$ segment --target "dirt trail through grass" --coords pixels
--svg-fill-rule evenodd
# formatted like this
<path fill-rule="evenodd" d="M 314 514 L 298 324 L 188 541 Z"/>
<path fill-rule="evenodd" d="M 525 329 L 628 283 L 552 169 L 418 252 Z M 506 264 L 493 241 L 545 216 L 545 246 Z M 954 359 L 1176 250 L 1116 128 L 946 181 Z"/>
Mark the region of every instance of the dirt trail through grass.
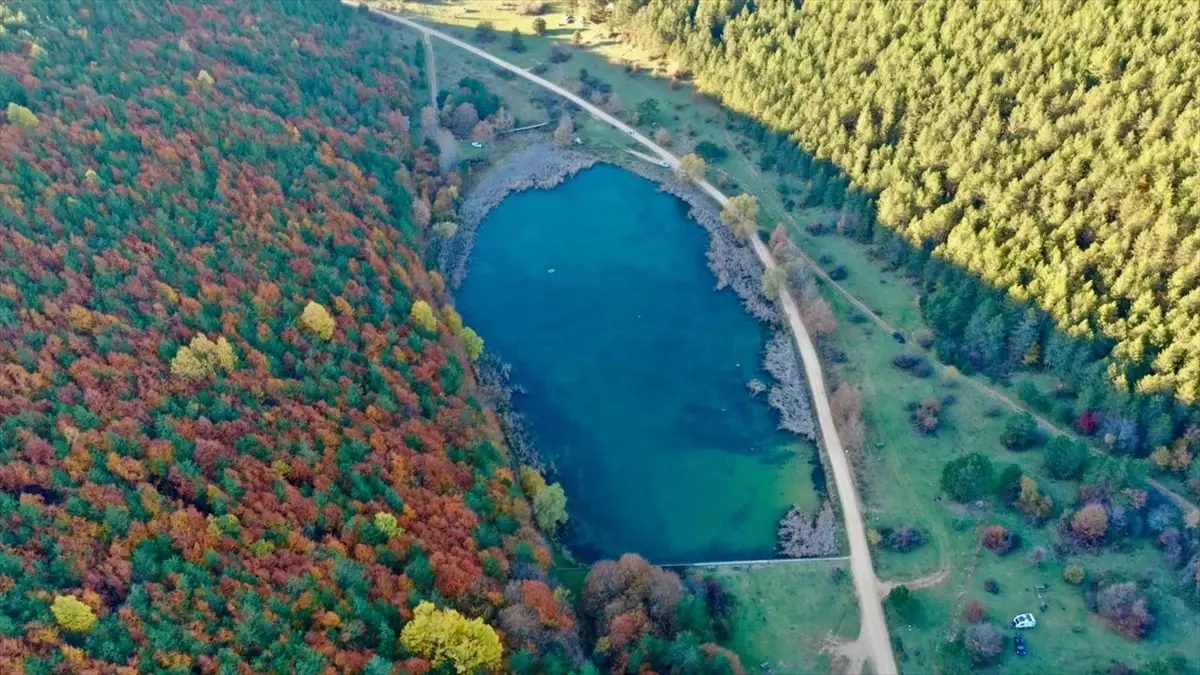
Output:
<path fill-rule="evenodd" d="M 867 649 L 874 672 L 882 675 L 898 672 L 881 603 L 877 595 L 877 585 L 858 496 L 849 461 L 843 449 L 834 423 L 816 347 L 802 322 L 798 307 L 791 295 L 785 292 L 780 298 L 780 303 L 800 354 L 812 392 L 822 438 L 835 479 L 850 546 L 852 572 L 860 609 L 861 623 L 858 643 Z M 630 126 L 573 93 L 470 44 L 406 18 L 371 9 L 376 15 L 436 37 L 518 75 L 567 99 L 600 120 L 614 127 L 656 154 L 661 161 L 673 168 L 679 164 L 678 158 Z M 764 243 L 756 236 L 750 241 L 764 268 L 773 269 L 778 266 Z M 729 199 L 707 181 L 700 181 L 696 185 L 723 206 Z"/>

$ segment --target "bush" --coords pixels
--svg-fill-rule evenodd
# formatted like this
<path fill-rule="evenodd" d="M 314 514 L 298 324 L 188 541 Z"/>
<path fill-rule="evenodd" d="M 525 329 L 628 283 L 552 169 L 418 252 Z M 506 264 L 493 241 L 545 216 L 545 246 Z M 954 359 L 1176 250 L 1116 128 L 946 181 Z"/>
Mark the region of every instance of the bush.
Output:
<path fill-rule="evenodd" d="M 1071 529 L 1080 539 L 1089 544 L 1095 545 L 1104 538 L 1108 525 L 1108 513 L 1102 504 L 1094 502 L 1088 504 L 1075 513 L 1071 520 Z"/>
<path fill-rule="evenodd" d="M 941 404 L 937 399 L 929 399 L 921 402 L 919 406 L 914 410 L 912 419 L 919 432 L 925 435 L 933 435 L 938 427 Z"/>
<path fill-rule="evenodd" d="M 906 552 L 914 550 L 922 546 L 926 542 L 919 531 L 912 527 L 908 526 L 904 526 L 896 529 L 887 535 L 885 540 L 887 549 L 897 552 Z"/>
<path fill-rule="evenodd" d="M 728 150 L 709 141 L 702 141 L 694 147 L 694 152 L 705 160 L 706 162 L 711 163 L 719 162 L 728 156 Z"/>
<path fill-rule="evenodd" d="M 925 356 L 915 353 L 901 353 L 893 358 L 892 362 L 895 367 L 909 372 L 917 377 L 926 378 L 931 376 L 934 373 L 932 365 Z"/>
<path fill-rule="evenodd" d="M 992 623 L 977 623 L 970 626 L 964 631 L 963 642 L 969 653 L 974 664 L 985 664 L 991 662 L 1002 652 L 1004 644 L 1004 633 Z"/>
<path fill-rule="evenodd" d="M 519 10 L 520 14 L 527 16 L 535 16 L 543 14 L 546 11 L 548 3 L 543 0 L 528 0 L 522 4 Z"/>
<path fill-rule="evenodd" d="M 848 270 L 843 264 L 836 264 L 829 272 L 829 277 L 835 281 L 840 281 L 846 279 L 848 275 Z"/>
<path fill-rule="evenodd" d="M 1097 597 L 1097 611 L 1108 620 L 1111 626 L 1125 636 L 1137 640 L 1144 636 L 1154 624 L 1154 616 L 1150 609 L 1148 600 L 1141 594 L 1133 581 L 1109 585 L 1100 591 Z"/>
<path fill-rule="evenodd" d="M 563 50 L 556 45 L 551 47 L 550 53 L 547 59 L 553 64 L 563 63 L 571 59 L 572 55 L 569 51 Z"/>
<path fill-rule="evenodd" d="M 1007 554 L 1019 546 L 1020 538 L 1017 534 L 1002 526 L 994 525 L 985 529 L 981 537 L 981 544 L 985 547 L 1001 555 Z"/>
<path fill-rule="evenodd" d="M 1088 459 L 1088 448 L 1085 441 L 1073 441 L 1064 436 L 1056 436 L 1045 448 L 1043 461 L 1046 471 L 1053 477 L 1060 480 L 1075 479 L 1082 475 Z"/>
<path fill-rule="evenodd" d="M 942 675 L 971 675 L 973 668 L 971 655 L 965 646 L 960 641 L 944 642 L 936 651 L 936 671 Z"/>
<path fill-rule="evenodd" d="M 994 473 L 992 465 L 988 458 L 978 453 L 971 453 L 948 462 L 943 469 L 941 480 L 941 488 L 954 499 L 960 502 L 968 502 L 985 495 L 991 487 Z"/>
<path fill-rule="evenodd" d="M 998 584 L 994 579 L 989 579 L 984 582 L 984 590 L 988 593 L 994 595 L 998 595 L 1000 591 Z"/>
<path fill-rule="evenodd" d="M 918 624 L 923 616 L 923 608 L 919 599 L 913 595 L 907 586 L 900 585 L 890 591 L 884 602 L 885 609 L 891 612 L 897 617 L 910 624 Z"/>
<path fill-rule="evenodd" d="M 981 623 L 986 617 L 986 611 L 982 603 L 978 600 L 973 600 L 968 606 L 964 612 L 964 619 L 971 624 Z"/>
<path fill-rule="evenodd" d="M 1065 567 L 1062 575 L 1065 582 L 1074 585 L 1078 585 L 1082 583 L 1086 575 L 1085 569 L 1081 566 L 1072 564 Z"/>
<path fill-rule="evenodd" d="M 488 43 L 492 42 L 497 38 L 495 26 L 489 21 L 481 21 L 476 25 L 474 33 L 474 38 L 475 42 Z"/>
<path fill-rule="evenodd" d="M 1036 420 L 1028 412 L 1014 417 L 1010 417 L 1006 422 L 1004 431 L 1001 437 L 1001 443 L 1007 448 L 1014 451 L 1021 451 L 1029 448 L 1036 444 L 1038 432 Z"/>

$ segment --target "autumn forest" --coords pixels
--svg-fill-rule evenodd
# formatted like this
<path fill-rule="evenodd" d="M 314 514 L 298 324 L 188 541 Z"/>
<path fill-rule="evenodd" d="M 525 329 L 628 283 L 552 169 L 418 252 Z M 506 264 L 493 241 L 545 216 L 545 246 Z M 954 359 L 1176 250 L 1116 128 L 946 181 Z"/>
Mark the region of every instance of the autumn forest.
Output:
<path fill-rule="evenodd" d="M 424 268 L 427 217 L 413 218 L 415 200 L 452 217 L 462 176 L 438 170 L 433 143 L 417 136 L 412 57 L 363 15 L 333 2 L 93 2 L 61 0 L 0 5 L 0 210 L 0 661 L 28 673 L 191 672 L 218 673 L 631 672 L 678 667 L 688 672 L 741 673 L 737 657 L 717 645 L 728 600 L 713 581 L 663 571 L 632 555 L 593 567 L 577 606 L 547 573 L 553 553 L 535 524 L 493 412 L 481 403 L 471 365 L 483 344 L 451 308 L 442 278 Z"/>

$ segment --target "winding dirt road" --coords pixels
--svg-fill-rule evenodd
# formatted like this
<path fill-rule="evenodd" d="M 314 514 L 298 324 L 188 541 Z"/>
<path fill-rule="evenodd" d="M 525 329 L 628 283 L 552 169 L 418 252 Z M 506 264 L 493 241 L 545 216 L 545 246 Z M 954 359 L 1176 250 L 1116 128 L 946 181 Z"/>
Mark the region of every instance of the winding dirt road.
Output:
<path fill-rule="evenodd" d="M 857 490 L 850 465 L 840 441 L 831 410 L 816 347 L 801 319 L 798 307 L 791 295 L 784 292 L 780 303 L 800 354 L 812 393 L 822 437 L 835 481 L 849 541 L 853 577 L 861 615 L 860 634 L 857 641 L 869 655 L 873 672 L 884 675 L 898 672 L 881 603 L 877 594 L 877 578 L 873 568 Z M 374 15 L 442 40 L 555 93 L 626 134 L 671 167 L 679 165 L 679 158 L 630 126 L 568 90 L 457 38 L 404 17 L 372 9 Z M 751 239 L 755 254 L 767 270 L 779 266 L 766 246 L 757 236 Z M 698 181 L 697 185 L 722 206 L 729 200 L 725 195 L 707 181 Z"/>

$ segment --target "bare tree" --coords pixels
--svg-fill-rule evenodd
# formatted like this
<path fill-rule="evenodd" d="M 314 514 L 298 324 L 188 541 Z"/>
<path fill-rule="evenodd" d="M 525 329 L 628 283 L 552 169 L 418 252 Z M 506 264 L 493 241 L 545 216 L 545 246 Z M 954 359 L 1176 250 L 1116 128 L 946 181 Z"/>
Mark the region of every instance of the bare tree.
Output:
<path fill-rule="evenodd" d="M 836 530 L 836 522 L 830 502 L 826 501 L 815 518 L 810 518 L 805 512 L 794 506 L 782 520 L 778 530 L 779 544 L 782 555 L 792 558 L 802 558 L 825 557 L 836 555 L 837 551 Z"/>
<path fill-rule="evenodd" d="M 862 417 L 863 407 L 861 391 L 854 385 L 843 382 L 834 389 L 830 397 L 830 405 L 836 427 L 845 452 L 851 463 L 857 469 L 861 470 L 865 440 L 865 424 Z"/>

